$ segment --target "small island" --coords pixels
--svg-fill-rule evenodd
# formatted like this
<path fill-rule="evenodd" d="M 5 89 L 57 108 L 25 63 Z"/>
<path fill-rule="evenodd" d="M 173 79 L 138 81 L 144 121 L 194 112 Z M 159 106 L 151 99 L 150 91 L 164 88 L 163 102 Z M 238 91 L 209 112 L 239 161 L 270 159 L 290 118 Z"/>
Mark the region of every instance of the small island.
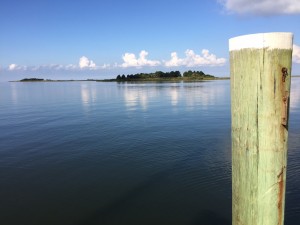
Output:
<path fill-rule="evenodd" d="M 14 81 L 9 81 L 12 82 L 65 82 L 80 81 L 100 81 L 102 80 L 94 79 L 78 80 L 71 79 L 69 80 L 54 80 L 50 79 L 36 78 L 25 78 L 20 80 Z"/>
<path fill-rule="evenodd" d="M 46 81 L 44 79 L 38 78 L 25 78 L 19 81 L 22 82 L 36 82 L 39 81 L 37 82 Z"/>
<path fill-rule="evenodd" d="M 124 75 L 119 75 L 114 79 L 106 80 L 109 81 L 116 81 L 120 82 L 125 81 L 165 81 L 163 80 L 170 81 L 182 81 L 180 80 L 187 81 L 195 81 L 206 80 L 210 80 L 229 79 L 227 78 L 221 78 L 208 74 L 206 74 L 202 71 L 192 71 L 191 70 L 184 72 L 183 75 L 179 71 L 175 71 L 167 72 L 157 71 L 153 73 L 143 73 L 131 74 L 126 76 L 123 74 Z"/>

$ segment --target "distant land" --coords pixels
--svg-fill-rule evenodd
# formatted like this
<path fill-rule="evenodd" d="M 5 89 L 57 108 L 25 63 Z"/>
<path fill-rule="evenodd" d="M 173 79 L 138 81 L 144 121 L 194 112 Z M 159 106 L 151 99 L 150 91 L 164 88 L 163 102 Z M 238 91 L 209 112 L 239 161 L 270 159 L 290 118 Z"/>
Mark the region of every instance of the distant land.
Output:
<path fill-rule="evenodd" d="M 206 74 L 202 71 L 192 71 L 190 70 L 185 72 L 184 71 L 183 76 L 179 71 L 175 71 L 167 72 L 157 71 L 153 73 L 144 73 L 132 74 L 125 76 L 124 74 L 122 75 L 118 75 L 116 78 L 111 80 L 122 81 L 152 81 L 171 80 L 175 80 L 173 81 L 180 80 L 210 80 L 223 79 L 227 79 L 225 78 L 221 78 L 208 74 Z"/>
<path fill-rule="evenodd" d="M 153 73 L 141 73 L 125 75 L 125 74 L 115 76 L 117 77 L 113 79 L 89 79 L 81 80 L 83 79 L 76 80 L 72 79 L 68 80 L 57 80 L 38 78 L 25 78 L 20 80 L 14 81 L 9 81 L 12 82 L 62 82 L 85 81 L 108 82 L 124 82 L 128 81 L 132 82 L 145 81 L 194 81 L 217 80 L 223 80 L 230 79 L 230 77 L 216 77 L 212 75 L 208 74 L 206 74 L 202 71 L 194 71 L 188 70 L 190 71 L 187 71 L 182 74 L 178 71 L 173 71 L 167 72 L 157 71 Z M 292 77 L 300 77 L 300 75 L 292 75 Z"/>
<path fill-rule="evenodd" d="M 20 80 L 14 81 L 9 81 L 12 82 L 65 82 L 80 81 L 102 81 L 100 80 L 94 79 L 78 80 L 71 79 L 69 80 L 54 80 L 50 79 L 36 78 L 25 78 Z"/>
<path fill-rule="evenodd" d="M 68 80 L 57 80 L 38 78 L 26 78 L 16 81 L 11 81 L 14 82 L 60 82 L 83 81 L 88 81 L 107 82 L 111 82 L 118 81 L 116 82 L 135 81 L 191 81 L 214 80 L 220 80 L 229 79 L 229 77 L 216 77 L 212 75 L 208 74 L 206 74 L 202 71 L 194 71 L 188 70 L 190 71 L 187 71 L 182 74 L 178 71 L 173 71 L 167 72 L 157 71 L 153 73 L 141 73 L 125 75 L 126 74 L 118 75 L 117 75 L 115 79 L 102 79 L 104 80 L 96 79 L 76 80 L 72 79 Z"/>

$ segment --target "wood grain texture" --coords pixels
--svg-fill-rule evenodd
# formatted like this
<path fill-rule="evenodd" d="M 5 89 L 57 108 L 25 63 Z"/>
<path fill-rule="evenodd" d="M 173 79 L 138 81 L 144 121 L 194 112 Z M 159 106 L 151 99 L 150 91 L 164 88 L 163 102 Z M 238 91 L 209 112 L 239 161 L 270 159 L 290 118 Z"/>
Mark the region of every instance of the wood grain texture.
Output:
<path fill-rule="evenodd" d="M 285 191 L 287 160 L 288 122 L 288 117 L 289 97 L 286 98 L 287 102 L 283 104 L 283 98 L 287 96 L 290 91 L 292 50 L 287 49 L 249 48 L 238 50 L 230 51 L 231 89 L 232 136 L 232 193 L 233 225 L 282 225 L 284 220 Z M 282 67 L 287 69 L 287 75 L 283 81 Z M 286 117 L 286 125 L 282 125 L 282 118 L 284 114 Z"/>

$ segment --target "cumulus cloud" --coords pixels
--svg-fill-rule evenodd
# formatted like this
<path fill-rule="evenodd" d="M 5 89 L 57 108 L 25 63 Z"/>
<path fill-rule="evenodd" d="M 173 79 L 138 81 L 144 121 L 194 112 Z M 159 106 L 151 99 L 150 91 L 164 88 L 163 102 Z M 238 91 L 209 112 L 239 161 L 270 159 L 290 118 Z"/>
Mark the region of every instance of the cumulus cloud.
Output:
<path fill-rule="evenodd" d="M 90 61 L 87 57 L 83 56 L 79 59 L 79 68 L 82 69 L 88 68 L 93 69 L 97 68 L 96 67 L 96 65 L 91 59 Z"/>
<path fill-rule="evenodd" d="M 227 11 L 239 14 L 250 14 L 263 15 L 286 14 L 300 14 L 300 1 L 298 0 L 250 0 L 252 1 L 246 0 L 219 0 L 219 1 L 224 7 Z"/>
<path fill-rule="evenodd" d="M 11 71 L 16 69 L 17 67 L 17 65 L 15 64 L 11 64 L 7 67 L 9 68 L 7 69 Z"/>
<path fill-rule="evenodd" d="M 142 50 L 139 55 L 139 58 L 136 58 L 135 54 L 131 53 L 125 53 L 122 57 L 123 61 L 124 61 L 121 65 L 121 67 L 127 68 L 128 67 L 135 67 L 152 66 L 156 66 L 161 64 L 161 62 L 156 60 L 149 60 L 146 58 L 148 54 L 149 53 L 144 50 Z"/>
<path fill-rule="evenodd" d="M 10 71 L 21 70 L 25 70 L 28 68 L 26 66 L 22 66 L 15 64 L 11 64 L 8 66 L 8 70 Z"/>
<path fill-rule="evenodd" d="M 169 61 L 165 61 L 165 66 L 170 67 L 174 67 L 179 66 L 184 64 L 184 59 L 180 59 L 177 54 L 176 52 L 172 52 L 171 55 L 171 59 Z"/>
<path fill-rule="evenodd" d="M 298 64 L 299 63 L 300 65 L 300 46 L 294 45 L 293 46 L 293 53 L 292 58 L 293 56 L 293 62 Z"/>
<path fill-rule="evenodd" d="M 188 49 L 185 53 L 185 58 L 179 58 L 176 52 L 172 52 L 171 55 L 171 59 L 167 61 L 163 64 L 167 67 L 186 66 L 186 67 L 207 66 L 222 66 L 225 64 L 226 60 L 225 58 L 217 58 L 216 55 L 209 53 L 209 50 L 205 49 L 202 50 L 202 55 L 200 55 L 196 54 L 193 50 Z"/>

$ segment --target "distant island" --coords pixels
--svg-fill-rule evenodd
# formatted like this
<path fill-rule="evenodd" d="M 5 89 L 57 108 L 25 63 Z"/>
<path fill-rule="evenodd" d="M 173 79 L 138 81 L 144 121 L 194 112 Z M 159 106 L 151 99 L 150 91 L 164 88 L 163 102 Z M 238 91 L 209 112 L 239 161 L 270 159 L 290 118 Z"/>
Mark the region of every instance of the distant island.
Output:
<path fill-rule="evenodd" d="M 39 81 L 46 81 L 44 79 L 38 78 L 25 78 L 19 81 L 22 82 L 26 82 Z"/>
<path fill-rule="evenodd" d="M 202 71 L 192 71 L 190 70 L 185 72 L 184 71 L 183 76 L 179 71 L 175 71 L 167 72 L 157 71 L 153 73 L 141 73 L 133 74 L 125 76 L 124 74 L 122 75 L 118 75 L 116 78 L 111 80 L 122 81 L 149 81 L 170 80 L 208 80 L 223 79 L 227 79 L 225 78 L 221 78 L 208 74 L 206 74 Z"/>
<path fill-rule="evenodd" d="M 94 79 L 78 80 L 71 79 L 69 80 L 54 80 L 50 79 L 36 78 L 26 78 L 16 81 L 10 81 L 13 82 L 65 82 L 80 81 L 100 81 L 102 80 Z"/>
<path fill-rule="evenodd" d="M 153 73 L 141 73 L 125 75 L 117 75 L 115 79 L 106 79 L 102 80 L 98 79 L 74 80 L 75 79 L 67 80 L 57 80 L 38 78 L 26 78 L 13 82 L 63 82 L 82 81 L 86 81 L 109 82 L 114 82 L 137 81 L 193 81 L 214 80 L 218 80 L 229 79 L 229 77 L 216 77 L 212 75 L 208 74 L 206 74 L 202 71 L 192 71 L 191 70 L 184 72 L 182 75 L 180 71 L 173 71 L 167 72 L 157 71 Z"/>

